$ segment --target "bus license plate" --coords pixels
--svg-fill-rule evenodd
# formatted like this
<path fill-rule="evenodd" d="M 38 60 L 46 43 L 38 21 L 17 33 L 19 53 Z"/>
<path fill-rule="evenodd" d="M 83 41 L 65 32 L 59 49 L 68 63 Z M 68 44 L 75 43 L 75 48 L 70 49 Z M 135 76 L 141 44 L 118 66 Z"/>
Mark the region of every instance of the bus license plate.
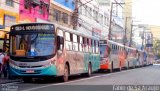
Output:
<path fill-rule="evenodd" d="M 34 73 L 34 70 L 27 70 L 26 73 Z"/>

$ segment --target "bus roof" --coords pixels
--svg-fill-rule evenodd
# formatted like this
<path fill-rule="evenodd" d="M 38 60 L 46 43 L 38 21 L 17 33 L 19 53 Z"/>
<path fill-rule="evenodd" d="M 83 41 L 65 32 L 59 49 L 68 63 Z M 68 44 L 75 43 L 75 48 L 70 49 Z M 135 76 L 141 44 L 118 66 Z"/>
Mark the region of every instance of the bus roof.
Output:
<path fill-rule="evenodd" d="M 60 29 L 64 31 L 65 31 L 79 35 L 83 36 L 84 37 L 91 38 L 97 40 L 98 40 L 100 39 L 96 37 L 88 34 L 86 34 L 80 31 L 69 28 L 55 23 L 38 23 L 34 22 L 36 23 L 24 23 L 12 25 L 11 27 L 18 26 L 19 26 L 23 25 L 21 26 L 26 25 L 30 25 L 34 24 L 32 25 L 41 24 L 46 24 L 51 25 L 49 24 L 54 25 L 55 29 L 58 30 L 56 29 Z"/>

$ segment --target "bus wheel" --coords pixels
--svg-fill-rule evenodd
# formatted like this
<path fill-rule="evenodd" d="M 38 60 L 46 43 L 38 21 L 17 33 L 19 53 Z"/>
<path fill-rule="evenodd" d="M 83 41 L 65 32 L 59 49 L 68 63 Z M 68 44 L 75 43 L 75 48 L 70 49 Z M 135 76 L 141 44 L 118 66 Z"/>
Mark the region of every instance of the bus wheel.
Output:
<path fill-rule="evenodd" d="M 120 61 L 119 67 L 119 71 L 121 71 L 122 70 L 121 63 Z"/>
<path fill-rule="evenodd" d="M 24 83 L 28 83 L 32 81 L 32 78 L 22 78 L 22 79 Z"/>
<path fill-rule="evenodd" d="M 129 61 L 128 64 L 127 69 L 131 68 L 129 66 Z"/>
<path fill-rule="evenodd" d="M 110 71 L 111 74 L 113 71 L 113 63 L 112 61 L 110 68 L 109 72 Z"/>
<path fill-rule="evenodd" d="M 68 81 L 69 77 L 69 68 L 67 64 L 66 63 L 64 70 L 63 81 L 66 82 Z"/>
<path fill-rule="evenodd" d="M 88 65 L 88 70 L 87 77 L 90 77 L 92 74 L 92 66 L 90 62 Z"/>

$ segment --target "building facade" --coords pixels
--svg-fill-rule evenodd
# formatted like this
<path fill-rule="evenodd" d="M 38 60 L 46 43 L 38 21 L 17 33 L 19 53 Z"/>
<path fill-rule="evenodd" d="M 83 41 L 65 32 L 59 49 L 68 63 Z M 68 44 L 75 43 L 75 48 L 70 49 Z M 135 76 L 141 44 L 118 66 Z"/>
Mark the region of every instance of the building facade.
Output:
<path fill-rule="evenodd" d="M 124 24 L 126 29 L 126 35 L 127 33 L 126 37 L 128 41 L 129 44 L 130 40 L 130 36 L 132 24 L 132 0 L 124 0 L 125 4 L 123 11 Z"/>
<path fill-rule="evenodd" d="M 61 0 L 57 0 L 57 1 L 52 0 L 50 4 L 49 20 L 49 22 L 61 25 L 69 28 L 73 28 L 72 24 L 72 20 L 73 8 L 70 6 L 74 6 L 73 5 L 69 3 L 69 2 L 70 0 L 68 2 L 68 3 L 64 1 L 66 1 L 67 0 L 63 0 L 64 3 L 60 3 L 63 2 Z M 67 5 L 69 6 L 66 6 Z"/>
<path fill-rule="evenodd" d="M 77 27 L 78 31 L 81 31 L 85 33 L 85 34 L 101 37 L 106 38 L 107 36 L 106 37 L 108 30 L 108 25 L 109 17 L 109 13 L 104 11 L 103 10 L 99 5 L 99 3 L 95 0 L 90 1 L 92 2 L 89 2 L 90 0 L 82 0 L 78 2 L 78 22 Z M 89 3 L 87 3 L 88 1 Z"/>
<path fill-rule="evenodd" d="M 51 0 L 55 2 L 56 2 L 61 5 L 67 8 L 72 10 L 72 12 L 75 8 L 75 0 Z"/>
<path fill-rule="evenodd" d="M 50 0 L 20 0 L 19 3 L 20 1 L 19 12 L 20 16 L 19 19 L 19 23 L 34 22 L 39 22 L 38 19 L 41 19 L 45 21 L 48 21 L 49 14 Z"/>
<path fill-rule="evenodd" d="M 0 25 L 2 25 L 4 29 L 1 30 L 5 31 L 9 31 L 10 26 L 17 23 L 18 22 L 19 14 L 19 10 L 18 12 L 19 8 L 19 4 L 15 2 L 18 2 L 18 0 L 1 0 L 0 3 Z"/>
<path fill-rule="evenodd" d="M 0 32 L 0 49 L 3 49 L 3 41 L 6 33 L 10 31 L 10 26 L 14 24 L 17 24 L 19 19 L 19 7 L 18 0 L 0 0 L 0 27 L 1 25 Z"/>
<path fill-rule="evenodd" d="M 117 3 L 123 3 L 123 0 L 98 0 L 100 6 L 105 12 L 109 12 L 109 20 L 107 21 L 108 25 L 110 28 L 109 27 L 108 32 L 104 33 L 106 34 L 104 35 L 108 37 L 109 30 L 110 31 L 110 35 L 111 39 L 118 42 L 122 42 L 124 35 L 124 30 L 123 19 L 122 12 L 123 8 L 120 6 L 125 6 L 122 4 L 123 5 Z M 111 14 L 112 12 L 112 16 Z"/>

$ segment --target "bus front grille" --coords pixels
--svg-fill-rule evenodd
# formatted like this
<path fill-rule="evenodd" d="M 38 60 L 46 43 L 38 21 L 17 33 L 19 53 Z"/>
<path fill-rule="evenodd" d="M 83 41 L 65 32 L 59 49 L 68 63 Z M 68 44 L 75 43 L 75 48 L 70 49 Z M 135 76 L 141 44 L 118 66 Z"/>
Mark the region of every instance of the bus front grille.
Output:
<path fill-rule="evenodd" d="M 40 66 L 20 66 L 18 67 L 25 68 L 35 68 L 42 67 L 42 65 L 38 65 Z"/>

